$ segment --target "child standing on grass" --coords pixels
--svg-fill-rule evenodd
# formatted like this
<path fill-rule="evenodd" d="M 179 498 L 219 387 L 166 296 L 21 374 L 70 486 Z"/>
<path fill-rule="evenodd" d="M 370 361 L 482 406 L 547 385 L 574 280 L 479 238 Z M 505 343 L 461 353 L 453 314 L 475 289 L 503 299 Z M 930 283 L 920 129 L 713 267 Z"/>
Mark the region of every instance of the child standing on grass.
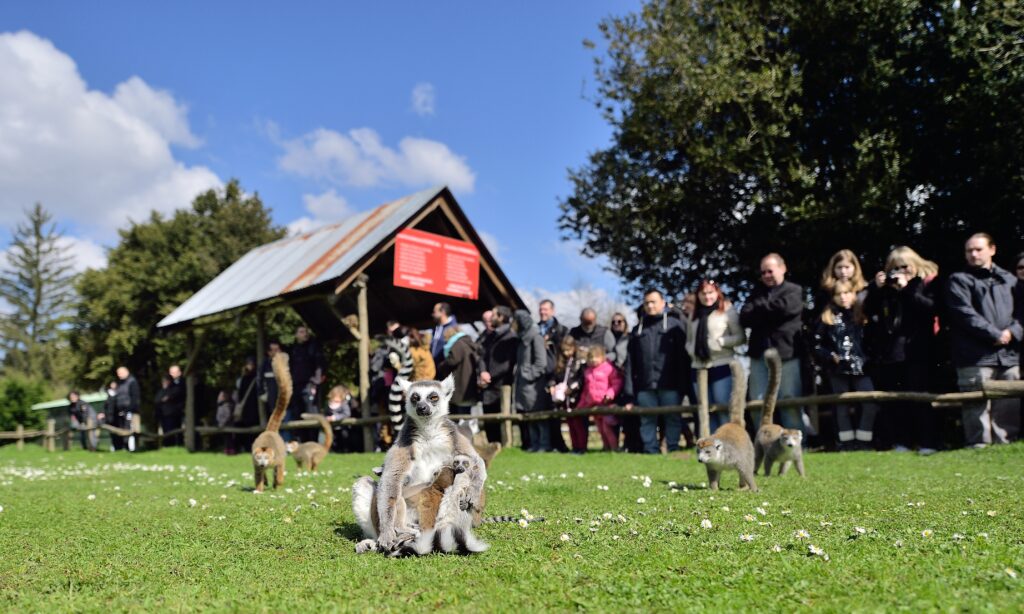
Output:
<path fill-rule="evenodd" d="M 583 378 L 583 388 L 578 408 L 581 409 L 611 405 L 622 390 L 623 379 L 615 365 L 607 360 L 605 348 L 599 345 L 589 347 L 586 367 Z M 594 416 L 602 441 L 602 451 L 614 451 L 618 450 L 619 434 L 619 421 L 617 415 Z M 569 419 L 582 421 L 583 448 L 586 448 L 587 418 L 578 417 Z M 574 433 L 572 446 L 576 447 L 576 437 Z M 570 432 L 574 432 L 570 421 Z"/>
<path fill-rule="evenodd" d="M 573 337 L 566 335 L 561 342 L 558 355 L 555 362 L 555 368 L 548 382 L 548 391 L 551 396 L 553 408 L 557 410 L 572 411 L 576 406 L 579 400 L 582 384 L 582 368 L 585 361 L 577 355 L 578 349 L 576 341 Z M 572 443 L 572 453 L 581 454 L 586 451 L 587 435 L 587 418 L 572 417 L 567 419 Z"/>
<path fill-rule="evenodd" d="M 866 357 L 863 345 L 863 328 L 866 320 L 857 297 L 856 285 L 849 281 L 837 281 L 833 287 L 831 301 L 822 312 L 815 333 L 815 353 L 825 369 L 834 393 L 874 390 L 871 380 L 864 372 Z M 873 438 L 873 425 L 878 409 L 877 403 L 866 402 L 861 404 L 859 421 L 855 432 L 851 422 L 851 404 L 836 404 L 836 419 L 840 449 L 861 449 L 868 448 Z"/>

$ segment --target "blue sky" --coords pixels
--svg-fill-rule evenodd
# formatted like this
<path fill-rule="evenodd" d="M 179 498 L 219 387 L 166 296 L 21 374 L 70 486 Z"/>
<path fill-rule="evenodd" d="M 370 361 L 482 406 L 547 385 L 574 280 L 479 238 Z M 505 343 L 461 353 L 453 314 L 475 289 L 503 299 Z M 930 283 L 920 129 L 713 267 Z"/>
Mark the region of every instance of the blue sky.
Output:
<path fill-rule="evenodd" d="M 109 245 L 125 217 L 141 219 L 151 206 L 168 211 L 199 186 L 238 178 L 273 207 L 276 222 L 301 228 L 367 208 L 440 181 L 447 182 L 475 225 L 497 243 L 500 261 L 517 287 L 555 292 L 590 285 L 617 295 L 619 280 L 578 255 L 578 246 L 559 243 L 557 200 L 568 194 L 567 167 L 582 165 L 588 153 L 607 144 L 611 132 L 590 100 L 594 96 L 593 51 L 582 47 L 584 37 L 601 43 L 596 24 L 605 16 L 636 10 L 638 2 L 598 1 L 489 3 L 312 3 L 296 6 L 262 3 L 5 3 L 0 10 L 0 75 L 0 117 L 19 116 L 18 124 L 0 119 L 0 166 L 1 237 L 6 240 L 19 210 L 39 199 L 56 213 L 87 261 L 97 245 Z"/>

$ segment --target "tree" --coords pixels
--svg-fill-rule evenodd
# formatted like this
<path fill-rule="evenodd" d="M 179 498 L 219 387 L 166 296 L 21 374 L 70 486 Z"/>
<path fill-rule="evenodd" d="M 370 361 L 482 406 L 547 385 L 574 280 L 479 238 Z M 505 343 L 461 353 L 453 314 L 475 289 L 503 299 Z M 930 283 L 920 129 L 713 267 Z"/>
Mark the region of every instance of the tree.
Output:
<path fill-rule="evenodd" d="M 146 222 L 131 224 L 119 231 L 120 241 L 109 253 L 107 269 L 86 271 L 78 285 L 82 300 L 73 323 L 71 340 L 77 358 L 76 373 L 80 381 L 97 387 L 110 379 L 116 366 L 126 365 L 147 390 L 154 390 L 169 365 L 185 361 L 187 338 L 180 334 L 164 334 L 156 329 L 156 323 L 252 248 L 285 236 L 285 230 L 272 224 L 270 213 L 257 194 L 246 195 L 237 181 L 232 181 L 221 190 L 210 190 L 197 196 L 189 209 L 179 210 L 167 218 L 154 211 Z M 230 386 L 240 371 L 245 356 L 254 355 L 256 333 L 253 318 L 244 318 L 236 323 L 228 323 L 207 329 L 199 366 L 207 383 L 220 387 Z M 287 313 L 268 321 L 272 333 L 292 324 Z"/>
<path fill-rule="evenodd" d="M 560 226 L 567 238 L 582 239 L 590 255 L 604 254 L 635 295 L 650 285 L 678 294 L 706 275 L 743 290 L 755 279 L 760 255 L 781 251 L 798 281 L 813 283 L 830 254 L 845 246 L 860 254 L 870 272 L 893 246 L 907 244 L 946 267 L 962 265 L 961 246 L 968 233 L 982 229 L 995 235 L 1004 253 L 1012 253 L 1024 232 L 1019 206 L 1024 189 L 1024 115 L 1024 47 L 1021 43 L 1024 5 L 991 1 L 964 2 L 831 0 L 822 2 L 705 0 L 693 2 L 651 0 L 636 14 L 610 18 L 599 24 L 608 45 L 607 58 L 597 57 L 598 106 L 613 129 L 613 142 L 569 174 L 574 193 L 561 201 Z"/>
<path fill-rule="evenodd" d="M 68 322 L 75 302 L 74 277 L 70 257 L 61 243 L 62 235 L 58 232 L 50 214 L 38 203 L 26 213 L 26 222 L 17 226 L 7 253 L 7 267 L 0 275 L 0 298 L 8 304 L 9 312 L 0 316 L 0 346 L 4 354 L 3 360 L 5 371 L 22 374 L 37 380 L 53 383 L 65 374 L 60 373 L 58 354 L 63 346 L 62 329 Z"/>
<path fill-rule="evenodd" d="M 19 375 L 10 375 L 0 380 L 0 431 L 13 431 L 19 423 L 27 429 L 33 429 L 42 427 L 47 416 L 45 412 L 31 410 L 31 405 L 45 400 L 45 387 L 42 382 Z"/>

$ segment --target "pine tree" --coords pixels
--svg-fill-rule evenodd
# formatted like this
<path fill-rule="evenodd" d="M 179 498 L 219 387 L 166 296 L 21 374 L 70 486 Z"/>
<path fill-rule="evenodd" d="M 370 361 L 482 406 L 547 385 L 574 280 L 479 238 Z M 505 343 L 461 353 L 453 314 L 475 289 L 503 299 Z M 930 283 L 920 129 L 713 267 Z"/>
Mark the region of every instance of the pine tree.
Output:
<path fill-rule="evenodd" d="M 60 348 L 62 329 L 69 321 L 75 303 L 74 274 L 71 257 L 61 241 L 62 237 L 50 215 L 38 202 L 31 210 L 26 211 L 27 221 L 18 225 L 6 253 L 7 265 L 0 274 L 0 299 L 6 303 L 0 322 L 0 348 L 4 353 L 3 364 L 4 370 L 24 374 L 34 379 L 50 382 L 55 380 L 55 357 Z"/>

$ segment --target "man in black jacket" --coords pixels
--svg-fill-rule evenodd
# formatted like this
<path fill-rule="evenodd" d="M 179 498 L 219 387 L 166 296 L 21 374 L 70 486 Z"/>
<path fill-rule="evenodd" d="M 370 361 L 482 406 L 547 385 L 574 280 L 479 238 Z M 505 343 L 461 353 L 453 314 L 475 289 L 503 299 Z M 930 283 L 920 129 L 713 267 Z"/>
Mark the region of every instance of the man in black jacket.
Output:
<path fill-rule="evenodd" d="M 113 425 L 125 429 L 130 429 L 133 414 L 138 413 L 141 401 L 140 387 L 137 381 L 125 366 L 119 366 L 116 371 L 118 379 L 118 383 L 114 399 L 114 408 L 116 413 L 113 419 Z M 111 436 L 115 449 L 122 449 L 126 447 L 129 451 L 135 451 L 135 436 L 130 436 L 126 438 Z"/>
<path fill-rule="evenodd" d="M 789 398 L 799 396 L 802 388 L 799 349 L 804 303 L 803 288 L 785 279 L 787 270 L 784 260 L 779 254 L 772 253 L 763 257 L 760 264 L 760 274 L 761 284 L 754 289 L 740 311 L 740 323 L 751 330 L 748 347 L 750 370 L 748 395 L 750 399 L 762 399 L 768 387 L 768 372 L 763 357 L 767 348 L 776 348 L 783 362 L 782 377 L 779 398 Z M 803 430 L 800 407 L 779 408 L 778 414 L 784 428 Z M 760 411 L 753 411 L 754 424 L 760 424 Z"/>
<path fill-rule="evenodd" d="M 1019 356 L 1016 348 L 1023 335 L 1022 326 L 1015 312 L 1014 298 L 1018 279 L 993 263 L 996 247 L 991 237 L 983 232 L 971 236 L 965 245 L 966 270 L 950 275 L 946 299 L 951 330 L 952 353 L 961 391 L 979 391 L 987 380 L 1020 380 Z M 1004 414 L 1017 408 L 1012 400 L 1005 408 L 1002 403 L 982 401 L 962 404 L 962 417 L 966 443 L 978 449 L 992 443 L 1007 443 L 1016 435 L 1008 429 L 1010 421 Z"/>
<path fill-rule="evenodd" d="M 512 310 L 505 306 L 497 306 L 492 309 L 490 322 L 493 330 L 480 338 L 481 349 L 478 370 L 478 384 L 481 390 L 481 400 L 485 414 L 499 414 L 501 409 L 501 386 L 512 386 L 514 382 L 514 375 L 519 339 L 511 328 Z M 501 442 L 501 422 L 485 422 L 484 427 L 489 442 Z"/>
<path fill-rule="evenodd" d="M 268 343 L 266 356 L 260 369 L 257 382 L 258 395 L 251 393 L 250 397 L 255 397 L 256 401 L 253 405 L 256 409 L 256 420 L 249 424 L 246 419 L 246 414 L 243 410 L 243 423 L 248 426 L 259 424 L 258 402 L 262 402 L 265 411 L 268 415 L 276 403 L 278 392 L 278 385 L 272 367 L 272 361 L 274 356 L 281 351 L 281 343 L 275 339 Z M 236 403 L 240 403 L 242 398 L 245 398 L 246 404 L 250 403 L 249 399 L 244 397 L 247 388 L 240 390 L 240 398 L 236 399 Z"/>
<path fill-rule="evenodd" d="M 165 433 L 174 430 L 182 428 L 186 399 L 186 392 L 181 370 L 178 365 L 171 365 L 168 370 L 168 376 L 169 382 L 167 387 L 163 388 L 158 398 L 161 410 L 160 425 Z M 181 445 L 182 439 L 181 434 L 163 439 L 164 445 L 171 446 Z"/>
<path fill-rule="evenodd" d="M 643 297 L 643 312 L 640 321 L 632 331 L 628 347 L 629 358 L 626 364 L 626 373 L 624 379 L 624 397 L 633 399 L 638 407 L 674 406 L 680 404 L 685 366 L 685 330 L 674 311 L 669 310 L 661 291 L 649 290 Z M 655 454 L 660 452 L 657 432 L 658 416 L 640 416 L 640 428 L 644 454 Z M 680 414 L 664 415 L 666 447 L 671 452 L 679 449 L 679 442 L 682 432 L 682 419 Z M 631 409 L 634 403 L 627 403 L 627 409 Z"/>
<path fill-rule="evenodd" d="M 297 420 L 302 413 L 319 413 L 317 400 L 320 385 L 323 381 L 326 373 L 326 361 L 320 343 L 311 336 L 306 326 L 298 326 L 295 334 L 296 342 L 289 350 L 289 365 L 293 381 L 294 391 L 285 420 Z M 294 438 L 289 431 L 282 431 L 282 438 L 288 441 Z M 300 441 L 306 437 L 298 437 Z"/>

